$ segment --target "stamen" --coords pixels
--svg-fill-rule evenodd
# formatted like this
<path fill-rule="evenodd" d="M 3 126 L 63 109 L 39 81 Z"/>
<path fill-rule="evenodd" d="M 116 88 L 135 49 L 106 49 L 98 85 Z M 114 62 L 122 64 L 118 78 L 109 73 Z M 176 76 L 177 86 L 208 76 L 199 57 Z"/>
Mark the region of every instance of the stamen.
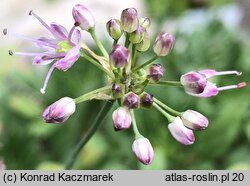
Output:
<path fill-rule="evenodd" d="M 9 55 L 12 55 L 10 56 L 14 55 L 29 56 L 33 56 L 31 57 L 35 56 L 33 57 L 39 56 L 43 56 L 47 54 L 43 53 L 36 53 L 22 52 L 14 52 L 11 50 L 9 50 Z"/>
<path fill-rule="evenodd" d="M 58 54 L 53 54 L 45 55 L 41 58 L 44 60 L 58 59 L 62 58 L 66 56 L 66 53 L 60 53 Z"/>
<path fill-rule="evenodd" d="M 240 82 L 242 83 L 238 83 L 237 85 L 232 85 L 221 87 L 218 88 L 219 91 L 227 90 L 232 89 L 242 88 L 246 86 L 248 84 L 245 82 Z"/>
<path fill-rule="evenodd" d="M 8 32 L 7 28 L 4 28 L 3 30 L 3 34 L 6 35 L 8 34 Z"/>
<path fill-rule="evenodd" d="M 54 35 L 52 30 L 49 25 L 44 22 L 37 14 L 36 15 L 32 9 L 29 13 L 29 15 L 33 15 L 44 27 Z"/>
<path fill-rule="evenodd" d="M 236 71 L 223 71 L 219 72 L 216 72 L 216 76 L 223 75 L 229 75 L 234 74 L 238 76 L 242 75 L 242 72 Z"/>
<path fill-rule="evenodd" d="M 55 65 L 52 65 L 47 74 L 42 88 L 40 90 L 41 93 L 44 94 L 45 94 L 46 88 L 49 80 L 52 73 L 55 68 Z"/>

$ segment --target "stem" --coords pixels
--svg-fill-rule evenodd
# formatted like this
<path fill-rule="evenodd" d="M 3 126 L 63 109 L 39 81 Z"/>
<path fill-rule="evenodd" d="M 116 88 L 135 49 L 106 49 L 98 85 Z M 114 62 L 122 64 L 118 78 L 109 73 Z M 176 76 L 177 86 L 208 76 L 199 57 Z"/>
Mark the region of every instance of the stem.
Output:
<path fill-rule="evenodd" d="M 178 81 L 160 81 L 156 83 L 150 83 L 150 85 L 164 85 L 177 86 L 182 86 L 182 84 Z"/>
<path fill-rule="evenodd" d="M 140 66 L 136 68 L 133 70 L 134 72 L 137 71 L 142 68 L 148 65 L 157 59 L 158 57 L 156 54 L 155 56 Z"/>
<path fill-rule="evenodd" d="M 131 67 L 133 68 L 135 65 L 135 56 L 136 48 L 134 43 L 132 46 L 132 50 L 131 63 L 132 63 Z"/>
<path fill-rule="evenodd" d="M 109 55 L 104 47 L 98 38 L 95 31 L 95 28 L 90 29 L 89 31 L 91 35 L 98 47 L 99 48 L 106 59 L 109 59 Z"/>
<path fill-rule="evenodd" d="M 107 101 L 103 106 L 101 110 L 99 112 L 93 123 L 90 128 L 85 135 L 79 142 L 76 146 L 67 163 L 66 162 L 65 170 L 71 170 L 80 152 L 84 146 L 97 130 L 98 128 L 104 120 L 106 116 L 112 107 L 113 103 L 113 101 Z"/>
<path fill-rule="evenodd" d="M 132 118 L 132 123 L 133 129 L 135 136 L 136 139 L 141 138 L 139 137 L 143 137 L 142 136 L 139 131 L 137 127 L 136 121 L 134 113 L 134 110 L 132 109 L 130 109 L 130 113 Z"/>
<path fill-rule="evenodd" d="M 80 103 L 87 100 L 93 96 L 93 95 L 98 93 L 108 91 L 106 90 L 111 90 L 111 86 L 107 86 L 100 88 L 87 93 L 83 95 L 76 98 L 75 99 L 76 104 Z"/>
<path fill-rule="evenodd" d="M 113 73 L 110 72 L 106 69 L 100 64 L 95 60 L 87 55 L 83 52 L 81 52 L 81 56 L 88 60 L 90 62 L 98 68 L 107 74 L 110 78 L 114 80 L 115 78 L 113 74 Z"/>
<path fill-rule="evenodd" d="M 130 43 L 129 39 L 129 35 L 130 34 L 126 33 L 125 46 L 127 49 L 129 47 Z"/>
<path fill-rule="evenodd" d="M 137 51 L 134 52 L 136 52 L 135 57 L 134 67 L 135 66 L 136 66 L 140 56 L 141 52 Z"/>
<path fill-rule="evenodd" d="M 169 122 L 171 122 L 176 118 L 166 112 L 159 106 L 155 103 L 153 103 L 153 106 L 159 111 L 167 118 Z"/>
<path fill-rule="evenodd" d="M 156 103 L 168 111 L 177 116 L 180 116 L 182 113 L 175 110 L 166 105 L 154 97 L 154 102 Z"/>
<path fill-rule="evenodd" d="M 119 39 L 115 39 L 113 43 L 113 46 L 117 44 Z"/>

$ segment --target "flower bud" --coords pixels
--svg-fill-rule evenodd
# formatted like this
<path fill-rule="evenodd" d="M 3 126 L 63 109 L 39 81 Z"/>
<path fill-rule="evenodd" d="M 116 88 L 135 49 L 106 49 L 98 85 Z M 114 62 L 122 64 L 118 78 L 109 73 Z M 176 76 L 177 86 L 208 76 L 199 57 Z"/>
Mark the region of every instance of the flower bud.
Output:
<path fill-rule="evenodd" d="M 148 29 L 150 27 L 151 23 L 150 19 L 147 17 L 143 18 L 140 18 L 139 21 L 140 26 L 141 26 L 146 29 Z"/>
<path fill-rule="evenodd" d="M 139 43 L 143 40 L 145 33 L 145 29 L 141 26 L 139 26 L 137 30 L 131 33 L 129 38 L 130 42 L 134 44 Z"/>
<path fill-rule="evenodd" d="M 114 40 L 118 40 L 121 36 L 123 32 L 123 31 L 120 21 L 117 19 L 111 19 L 111 20 L 107 22 L 106 27 L 107 30 L 109 34 Z"/>
<path fill-rule="evenodd" d="M 80 27 L 83 31 L 84 30 L 88 31 L 95 26 L 95 20 L 91 12 L 84 6 L 80 4 L 77 4 L 73 7 L 72 14 L 75 21 L 75 25 Z"/>
<path fill-rule="evenodd" d="M 164 67 L 160 64 L 152 64 L 149 68 L 149 73 L 148 77 L 154 81 L 155 82 L 159 82 L 160 80 L 163 76 L 165 71 Z"/>
<path fill-rule="evenodd" d="M 43 113 L 43 118 L 46 123 L 62 123 L 66 121 L 75 111 L 76 105 L 74 99 L 68 97 L 64 97 L 47 107 Z"/>
<path fill-rule="evenodd" d="M 207 80 L 205 76 L 205 75 L 202 74 L 197 72 L 190 72 L 181 76 L 181 77 L 180 81 L 183 86 L 185 90 L 188 94 L 199 94 L 203 92 L 207 84 Z"/>
<path fill-rule="evenodd" d="M 118 68 L 126 66 L 129 62 L 129 58 L 130 54 L 128 49 L 125 47 L 121 45 L 115 45 L 112 50 L 110 54 L 110 59 L 112 63 L 114 66 L 114 67 Z"/>
<path fill-rule="evenodd" d="M 151 144 L 147 138 L 143 137 L 142 137 L 135 140 L 132 145 L 132 149 L 138 160 L 142 163 L 146 165 L 147 165 L 151 164 L 154 158 L 154 152 Z"/>
<path fill-rule="evenodd" d="M 134 8 L 126 8 L 128 9 L 124 9 L 121 15 L 121 21 L 124 31 L 129 32 L 127 33 L 131 33 L 133 32 L 137 29 L 139 25 L 139 21 L 137 16 L 138 16 L 137 10 Z"/>
<path fill-rule="evenodd" d="M 142 41 L 140 43 L 136 44 L 136 50 L 142 52 L 144 52 L 148 50 L 150 46 L 150 38 L 147 32 L 146 31 Z"/>
<path fill-rule="evenodd" d="M 123 105 L 129 108 L 130 109 L 134 109 L 139 107 L 139 103 L 140 101 L 139 96 L 132 92 L 130 92 L 126 94 L 123 101 Z"/>
<path fill-rule="evenodd" d="M 147 93 L 143 93 L 140 97 L 140 104 L 141 106 L 146 108 L 150 108 L 153 103 L 153 95 Z"/>
<path fill-rule="evenodd" d="M 118 130 L 126 129 L 130 127 L 132 119 L 131 118 L 128 108 L 124 107 L 120 107 L 114 111 L 112 115 L 113 124 L 115 129 Z"/>
<path fill-rule="evenodd" d="M 172 136 L 179 142 L 185 145 L 190 145 L 194 143 L 195 139 L 193 131 L 189 129 L 184 126 L 182 121 L 180 117 L 176 117 L 174 121 L 168 125 L 168 128 Z"/>
<path fill-rule="evenodd" d="M 117 98 L 121 97 L 123 93 L 123 90 L 121 85 L 119 84 L 115 84 L 115 82 L 112 86 L 112 92 L 114 97 Z"/>
<path fill-rule="evenodd" d="M 155 55 L 161 56 L 165 56 L 169 54 L 173 47 L 175 39 L 173 38 L 175 37 L 165 32 L 161 32 L 157 37 L 154 44 L 153 48 L 155 53 L 157 54 Z"/>
<path fill-rule="evenodd" d="M 188 110 L 183 113 L 182 112 L 181 118 L 183 122 L 184 125 L 189 128 L 195 130 L 201 130 L 205 129 L 208 125 L 208 119 L 204 116 L 198 112 L 192 110 Z"/>

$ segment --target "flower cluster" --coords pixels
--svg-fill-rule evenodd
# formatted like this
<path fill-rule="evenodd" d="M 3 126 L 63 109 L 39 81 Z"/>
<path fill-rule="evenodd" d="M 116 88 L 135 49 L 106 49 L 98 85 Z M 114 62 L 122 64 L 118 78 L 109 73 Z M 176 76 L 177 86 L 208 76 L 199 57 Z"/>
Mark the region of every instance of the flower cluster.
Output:
<path fill-rule="evenodd" d="M 147 61 L 141 61 L 139 56 L 144 54 L 150 47 L 150 36 L 148 32 L 151 22 L 148 17 L 140 18 L 135 8 L 128 8 L 122 11 L 120 19 L 112 19 L 107 22 L 106 27 L 108 34 L 113 40 L 113 46 L 111 51 L 107 52 L 105 48 L 99 40 L 95 32 L 95 26 L 96 22 L 91 12 L 83 5 L 78 4 L 73 7 L 72 13 L 74 20 L 72 27 L 69 31 L 61 25 L 56 23 L 46 24 L 34 11 L 30 11 L 30 15 L 34 16 L 51 34 L 54 38 L 47 38 L 41 37 L 36 39 L 12 33 L 4 28 L 4 34 L 12 35 L 30 41 L 43 51 L 39 53 L 16 52 L 10 51 L 10 55 L 25 55 L 34 57 L 33 65 L 46 65 L 52 63 L 40 92 L 44 93 L 53 70 L 56 69 L 64 71 L 68 70 L 81 57 L 88 61 L 104 72 L 109 82 L 106 86 L 97 89 L 82 95 L 75 99 L 67 97 L 62 98 L 46 108 L 42 116 L 45 122 L 50 123 L 64 123 L 75 111 L 76 105 L 84 101 L 94 99 L 117 101 L 119 107 L 112 113 L 113 126 L 116 131 L 120 131 L 132 127 L 135 135 L 135 139 L 132 145 L 132 150 L 139 161 L 146 165 L 152 163 L 154 156 L 154 151 L 149 140 L 140 133 L 137 127 L 134 111 L 136 109 L 154 107 L 169 120 L 168 128 L 172 136 L 180 143 L 186 145 L 192 145 L 195 141 L 194 131 L 198 131 L 206 129 L 209 123 L 207 118 L 199 112 L 192 110 L 187 110 L 183 112 L 179 112 L 168 106 L 149 93 L 145 92 L 145 88 L 149 85 L 172 85 L 182 87 L 187 94 L 198 97 L 208 97 L 215 96 L 221 91 L 229 89 L 245 87 L 247 83 L 243 82 L 236 85 L 230 85 L 221 87 L 217 87 L 214 83 L 210 82 L 209 77 L 233 74 L 238 76 L 242 74 L 237 71 L 218 71 L 210 69 L 189 72 L 181 76 L 180 81 L 171 81 L 161 80 L 164 76 L 165 70 L 161 64 L 154 64 L 158 57 L 167 56 L 174 47 L 175 37 L 169 33 L 165 32 L 159 33 L 153 44 L 154 55 Z M 91 35 L 102 55 L 98 55 L 91 50 L 81 39 L 81 31 L 86 31 Z"/>

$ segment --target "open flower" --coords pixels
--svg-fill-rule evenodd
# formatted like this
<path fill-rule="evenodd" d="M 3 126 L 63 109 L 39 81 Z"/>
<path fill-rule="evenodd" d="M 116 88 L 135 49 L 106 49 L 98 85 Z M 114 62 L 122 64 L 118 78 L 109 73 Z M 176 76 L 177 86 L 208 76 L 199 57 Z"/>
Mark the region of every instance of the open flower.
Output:
<path fill-rule="evenodd" d="M 241 75 L 241 72 L 235 71 L 223 71 L 219 72 L 215 70 L 209 69 L 205 69 L 207 70 L 203 70 L 195 72 L 196 71 L 189 72 L 183 75 L 182 75 L 180 80 L 187 94 L 198 97 L 208 97 L 215 96 L 221 91 L 225 90 L 238 88 L 242 88 L 246 86 L 246 82 L 242 82 L 236 85 L 232 85 L 220 87 L 217 87 L 215 83 L 208 81 L 208 78 L 216 76 L 233 74 L 237 75 Z"/>
<path fill-rule="evenodd" d="M 10 55 L 19 55 L 30 56 L 34 57 L 33 64 L 36 65 L 46 65 L 54 62 L 54 63 L 49 70 L 44 82 L 44 84 L 40 91 L 44 94 L 50 77 L 54 69 L 56 68 L 63 71 L 67 71 L 78 59 L 80 56 L 80 44 L 81 34 L 79 30 L 74 27 L 68 32 L 66 28 L 56 23 L 52 23 L 48 25 L 36 14 L 32 11 L 30 11 L 29 15 L 32 15 L 52 34 L 54 38 L 47 38 L 43 37 L 36 39 L 24 36 L 18 34 L 8 33 L 22 39 L 31 41 L 33 44 L 44 51 L 40 53 L 16 52 L 10 51 Z M 4 29 L 4 35 L 8 34 L 7 29 Z"/>
<path fill-rule="evenodd" d="M 74 99 L 68 97 L 64 97 L 62 98 L 51 105 L 47 107 L 43 113 L 43 118 L 46 123 L 62 123 L 66 121 L 75 111 L 76 105 Z"/>

